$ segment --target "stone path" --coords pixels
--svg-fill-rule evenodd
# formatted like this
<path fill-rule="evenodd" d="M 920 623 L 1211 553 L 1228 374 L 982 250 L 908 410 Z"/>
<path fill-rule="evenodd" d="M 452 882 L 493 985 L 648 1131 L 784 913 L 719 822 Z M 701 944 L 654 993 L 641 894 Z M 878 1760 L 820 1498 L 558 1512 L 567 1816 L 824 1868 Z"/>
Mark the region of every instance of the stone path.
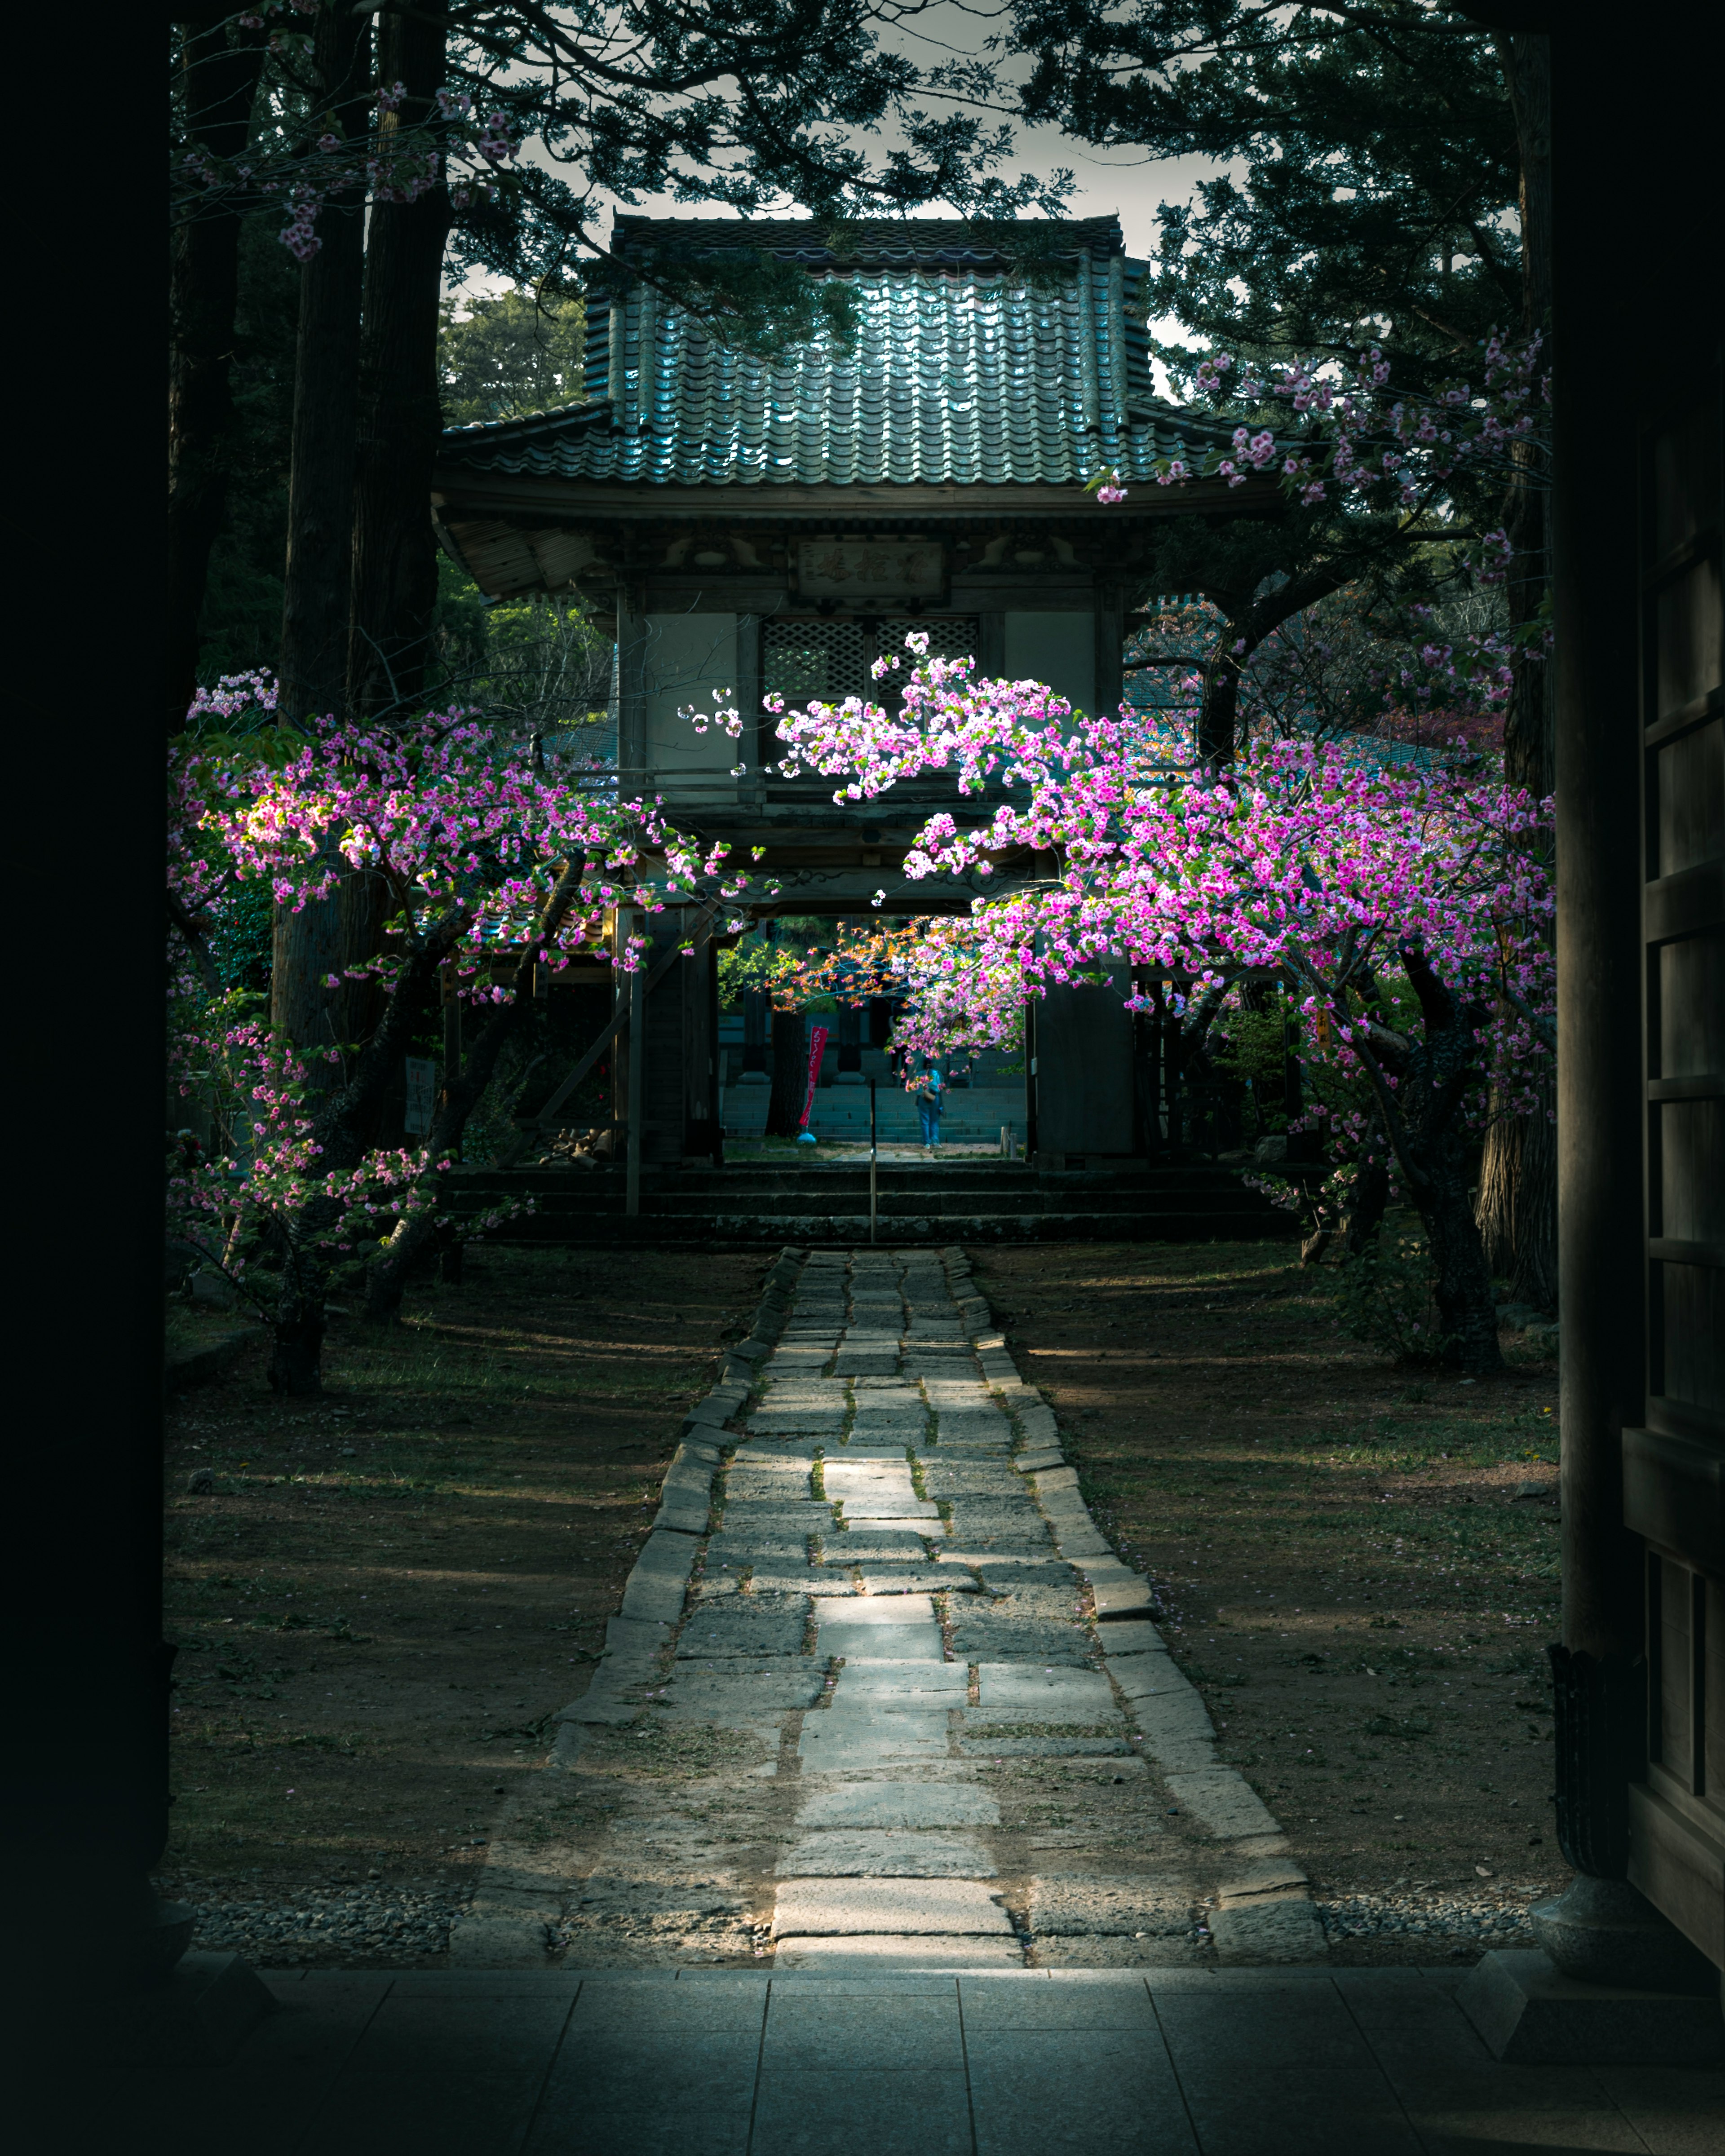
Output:
<path fill-rule="evenodd" d="M 1213 1726 L 1152 1621 L 1149 1585 L 1110 1553 L 1060 1453 L 1054 1414 L 1015 1368 L 960 1251 L 860 1250 L 781 1255 L 751 1336 L 732 1355 L 725 1379 L 692 1413 L 590 1692 L 567 1710 L 543 1784 L 496 1830 L 480 1892 L 450 1944 L 455 1966 L 661 1967 L 743 1960 L 813 1972 L 1121 1968 L 1322 1959 L 1323 1936 L 1277 1824 L 1236 1771 L 1216 1760 Z"/>

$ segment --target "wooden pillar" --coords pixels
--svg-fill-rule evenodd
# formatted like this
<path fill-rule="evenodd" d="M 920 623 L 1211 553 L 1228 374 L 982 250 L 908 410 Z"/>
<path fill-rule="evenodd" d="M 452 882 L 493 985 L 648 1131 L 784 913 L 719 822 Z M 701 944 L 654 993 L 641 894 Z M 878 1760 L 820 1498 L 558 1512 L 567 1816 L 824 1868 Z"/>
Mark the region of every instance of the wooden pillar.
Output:
<path fill-rule="evenodd" d="M 629 1019 L 628 1039 L 626 1175 L 625 1214 L 632 1219 L 639 1215 L 640 1168 L 644 1133 L 645 1059 L 644 973 L 639 968 L 628 975 Z"/>
<path fill-rule="evenodd" d="M 1117 586 L 1098 584 L 1095 593 L 1094 716 L 1112 719 L 1123 696 L 1123 649 L 1125 633 L 1125 616 L 1122 594 Z"/>
<path fill-rule="evenodd" d="M 1641 1279 L 1640 952 L 1640 802 L 1635 587 L 1636 483 L 1633 454 L 1597 454 L 1598 410 L 1584 369 L 1557 370 L 1553 387 L 1553 546 L 1557 705 L 1558 1061 L 1563 1644 L 1595 1656 L 1635 1655 L 1641 1630 L 1635 1557 L 1621 1522 L 1621 1432 L 1642 1419 L 1644 1343 Z M 1634 278 L 1603 291 L 1597 271 L 1601 230 L 1619 222 L 1613 196 L 1625 176 L 1595 152 L 1592 62 L 1568 38 L 1555 41 L 1555 155 L 1563 166 L 1554 270 L 1558 318 L 1589 337 L 1632 334 Z"/>
<path fill-rule="evenodd" d="M 737 704 L 742 724 L 739 759 L 747 767 L 747 778 L 739 783 L 739 798 L 757 797 L 764 783 L 764 766 L 778 748 L 773 722 L 761 709 L 764 690 L 762 661 L 762 624 L 759 616 L 744 613 L 737 617 Z"/>
<path fill-rule="evenodd" d="M 1636 410 L 1648 441 L 1639 461 L 1634 433 L 1603 456 L 1585 366 L 1558 366 L 1554 377 L 1553 533 L 1556 654 L 1558 1249 L 1561 1355 L 1563 1640 L 1555 1648 L 1558 1833 L 1563 1852 L 1581 1876 L 1564 1897 L 1565 1924 L 1535 1924 L 1558 1967 L 1600 1982 L 1654 1983 L 1643 1895 L 1692 1942 L 1669 1935 L 1672 1972 L 1698 1947 L 1717 1965 L 1725 1957 L 1725 1810 L 1659 1763 L 1674 1722 L 1657 1711 L 1661 1625 L 1653 1635 L 1656 1712 L 1647 1717 L 1645 1563 L 1662 1519 L 1687 1535 L 1711 1508 L 1716 1567 L 1722 1400 L 1713 1399 L 1707 1503 L 1697 1504 L 1687 1430 L 1661 1459 L 1663 1404 L 1648 1396 L 1646 1291 L 1666 1263 L 1656 1221 L 1665 1179 L 1648 1188 L 1649 1140 L 1665 1028 L 1661 943 L 1701 927 L 1695 868 L 1664 876 L 1641 810 L 1645 759 L 1701 721 L 1720 688 L 1717 596 L 1686 617 L 1680 576 L 1692 563 L 1677 544 L 1653 539 L 1662 500 L 1695 489 L 1717 575 L 1718 464 L 1680 424 L 1662 446 L 1660 428 L 1718 367 L 1720 285 L 1696 268 L 1716 249 L 1715 85 L 1693 59 L 1711 14 L 1680 4 L 1656 12 L 1631 39 L 1602 40 L 1584 23 L 1562 23 L 1553 36 L 1553 322 L 1560 350 L 1657 350 L 1661 363 Z M 1645 220 L 1638 198 L 1639 152 L 1625 114 L 1661 115 L 1662 216 Z M 1710 686 L 1667 696 L 1672 660 L 1709 669 Z M 1707 812 L 1692 776 L 1681 788 L 1686 838 Z M 1717 1067 L 1684 1081 L 1686 1099 L 1723 1090 Z M 1710 998 L 1682 998 L 1681 1026 L 1704 1021 Z M 1701 1691 L 1692 1673 L 1677 1688 L 1681 1721 Z M 1638 1508 L 1626 1502 L 1626 1458 Z"/>
<path fill-rule="evenodd" d="M 644 682 L 647 631 L 644 590 L 639 586 L 620 585 L 618 591 L 618 756 L 619 784 L 625 798 L 639 792 L 647 785 Z"/>

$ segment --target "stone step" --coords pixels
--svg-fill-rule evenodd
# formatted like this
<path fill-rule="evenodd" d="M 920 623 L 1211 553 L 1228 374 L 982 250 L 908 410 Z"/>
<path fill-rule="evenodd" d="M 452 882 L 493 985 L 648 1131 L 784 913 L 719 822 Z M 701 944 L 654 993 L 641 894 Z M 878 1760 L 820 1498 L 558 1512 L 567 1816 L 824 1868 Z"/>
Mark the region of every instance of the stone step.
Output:
<path fill-rule="evenodd" d="M 1249 1241 L 1291 1239 L 1299 1230 L 1291 1216 L 1241 1210 L 1184 1214 L 1113 1212 L 963 1214 L 938 1212 L 881 1214 L 878 1230 L 880 1241 L 907 1245 L 1048 1241 Z M 868 1214 L 738 1214 L 667 1215 L 644 1208 L 633 1220 L 618 1212 L 590 1210 L 526 1215 L 490 1232 L 490 1241 L 578 1246 L 626 1244 L 711 1245 L 716 1240 L 729 1245 L 778 1246 L 788 1237 L 810 1246 L 846 1245 L 868 1240 Z M 480 1209 L 455 1203 L 451 1210 Z"/>

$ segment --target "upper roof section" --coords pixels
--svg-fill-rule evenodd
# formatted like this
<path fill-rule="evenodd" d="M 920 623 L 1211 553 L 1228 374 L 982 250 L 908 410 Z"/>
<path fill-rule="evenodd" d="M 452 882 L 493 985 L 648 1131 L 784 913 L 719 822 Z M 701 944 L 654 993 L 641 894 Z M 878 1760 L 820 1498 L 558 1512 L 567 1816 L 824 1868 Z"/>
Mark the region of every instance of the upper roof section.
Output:
<path fill-rule="evenodd" d="M 1144 480 L 1153 459 L 1209 446 L 1203 426 L 1153 396 L 1142 305 L 1145 265 L 1126 257 L 1117 218 L 999 224 L 921 220 L 829 226 L 815 222 L 619 218 L 615 247 L 624 259 L 663 249 L 768 250 L 851 289 L 857 316 L 852 350 L 809 345 L 769 361 L 728 348 L 646 285 L 588 299 L 586 403 L 524 418 L 449 430 L 439 461 L 472 470 L 585 481 L 725 486 L 1081 483 L 1111 465 Z"/>
<path fill-rule="evenodd" d="M 618 215 L 614 223 L 612 252 L 626 259 L 630 254 L 668 248 L 716 254 L 726 247 L 772 254 L 814 270 L 890 268 L 1004 270 L 1042 257 L 1074 260 L 1081 250 L 1098 257 L 1126 254 L 1120 223 L 1115 215 L 1076 220 L 968 221 L 952 219 L 888 219 L 829 222 L 809 219 L 721 220 Z"/>

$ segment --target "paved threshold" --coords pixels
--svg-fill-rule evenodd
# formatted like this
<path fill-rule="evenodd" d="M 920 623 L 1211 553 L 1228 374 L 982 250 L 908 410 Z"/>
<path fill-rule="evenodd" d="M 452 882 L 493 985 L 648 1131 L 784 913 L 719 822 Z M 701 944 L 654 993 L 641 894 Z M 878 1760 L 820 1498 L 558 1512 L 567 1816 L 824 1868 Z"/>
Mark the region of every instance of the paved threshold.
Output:
<path fill-rule="evenodd" d="M 1444 1970 L 957 1971 L 934 1967 L 875 1974 L 685 1969 L 655 1973 L 475 1970 L 390 1975 L 316 1972 L 268 1978 L 280 2005 L 225 2066 L 135 2071 L 91 2083 L 86 2061 L 65 2083 L 46 2148 L 60 2155 L 239 2146 L 254 2156 L 1458 2156 L 1463 2152 L 1625 2150 L 1694 2156 L 1720 2148 L 1725 2076 L 1697 2070 L 1502 2066 L 1451 1999 L 1461 1973 Z"/>

